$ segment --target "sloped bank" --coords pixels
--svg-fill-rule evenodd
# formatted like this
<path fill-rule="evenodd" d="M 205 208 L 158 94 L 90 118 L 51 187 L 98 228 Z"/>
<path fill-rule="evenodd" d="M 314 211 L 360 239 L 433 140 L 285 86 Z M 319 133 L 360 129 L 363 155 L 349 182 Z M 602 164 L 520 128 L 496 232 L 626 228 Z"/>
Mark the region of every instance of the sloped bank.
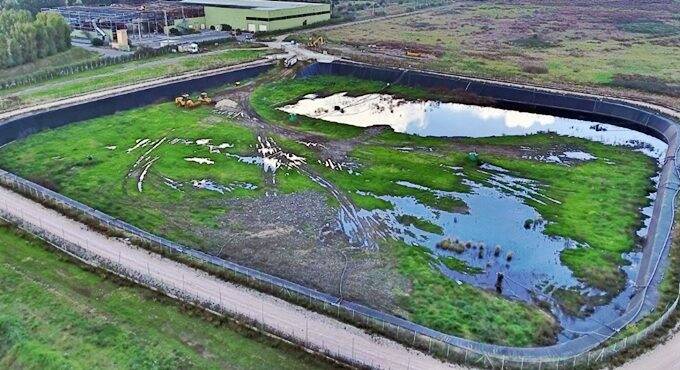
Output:
<path fill-rule="evenodd" d="M 590 361 L 590 355 L 573 358 L 602 343 L 616 329 L 653 308 L 656 301 L 654 288 L 660 279 L 660 266 L 666 253 L 667 238 L 673 219 L 673 200 L 679 180 L 673 170 L 675 153 L 677 149 L 677 128 L 672 121 L 651 111 L 613 101 L 544 92 L 434 74 L 378 68 L 364 65 L 338 62 L 330 64 L 314 64 L 303 70 L 300 75 L 329 74 L 347 75 L 417 86 L 461 89 L 483 96 L 493 97 L 501 108 L 533 111 L 614 123 L 657 136 L 670 145 L 661 174 L 660 184 L 642 265 L 638 286 L 650 287 L 639 291 L 627 313 L 606 328 L 561 345 L 539 348 L 517 348 L 488 345 L 446 335 L 383 313 L 329 296 L 266 274 L 219 259 L 154 236 L 57 194 L 46 192 L 38 186 L 16 178 L 2 184 L 21 183 L 25 193 L 39 190 L 49 198 L 64 203 L 63 207 L 138 237 L 166 250 L 235 272 L 260 287 L 275 286 L 280 294 L 307 298 L 311 304 L 343 317 L 354 317 L 355 322 L 379 330 L 384 330 L 404 341 L 418 344 L 447 356 L 454 352 L 480 365 L 492 361 L 532 363 L 554 363 L 555 357 L 563 357 L 561 365 Z M 144 105 L 191 90 L 196 91 L 255 76 L 269 69 L 268 65 L 228 72 L 224 74 L 160 86 L 18 118 L 0 125 L 0 145 L 35 132 Z"/>

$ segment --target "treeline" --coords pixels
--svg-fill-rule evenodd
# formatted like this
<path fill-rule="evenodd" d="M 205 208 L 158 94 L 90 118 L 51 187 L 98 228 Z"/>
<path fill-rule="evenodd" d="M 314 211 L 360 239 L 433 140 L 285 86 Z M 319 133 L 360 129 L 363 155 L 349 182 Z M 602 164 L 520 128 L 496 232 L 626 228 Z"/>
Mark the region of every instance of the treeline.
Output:
<path fill-rule="evenodd" d="M 35 17 L 27 10 L 1 10 L 0 15 L 0 68 L 6 68 L 32 62 L 38 59 L 43 58 L 68 49 L 71 45 L 70 36 L 70 27 L 63 17 L 56 13 L 48 12 L 40 12 Z"/>

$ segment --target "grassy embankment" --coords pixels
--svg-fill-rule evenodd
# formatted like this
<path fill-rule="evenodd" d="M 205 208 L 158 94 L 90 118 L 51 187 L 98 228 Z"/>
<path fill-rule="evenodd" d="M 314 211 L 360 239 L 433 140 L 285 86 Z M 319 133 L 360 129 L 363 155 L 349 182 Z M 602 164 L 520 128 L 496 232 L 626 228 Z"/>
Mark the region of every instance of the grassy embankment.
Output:
<path fill-rule="evenodd" d="M 100 58 L 99 54 L 73 45 L 71 48 L 63 52 L 40 59 L 36 60 L 35 62 L 23 64 L 12 68 L 0 69 L 0 80 L 18 78 L 24 75 L 38 73 L 42 71 L 84 62 L 96 60 Z"/>
<path fill-rule="evenodd" d="M 424 67 L 444 72 L 466 74 L 478 77 L 502 78 L 542 84 L 574 85 L 586 90 L 594 86 L 619 90 L 633 89 L 650 95 L 672 97 L 667 102 L 677 101 L 680 96 L 680 61 L 677 57 L 680 49 L 677 38 L 680 33 L 679 5 L 675 2 L 667 3 L 624 2 L 603 4 L 577 3 L 545 4 L 533 1 L 522 1 L 511 4 L 491 4 L 483 2 L 461 1 L 448 10 L 434 10 L 428 13 L 349 26 L 351 31 L 344 27 L 321 32 L 328 40 L 330 48 L 341 46 L 366 52 L 353 54 L 356 59 L 370 58 L 370 53 L 392 56 L 385 61 Z M 406 49 L 423 51 L 428 56 L 423 58 L 404 58 Z"/>
<path fill-rule="evenodd" d="M 5 226 L 0 226 L 0 282 L 4 288 L 0 291 L 0 367 L 25 369 L 90 368 L 134 368 L 269 369 L 273 368 L 302 369 L 332 368 L 300 351 L 196 311 L 184 308 L 175 302 L 149 290 L 127 284 L 119 284 L 98 274 L 84 269 L 64 259 L 57 253 L 46 249 L 42 242 L 20 236 Z"/>
<path fill-rule="evenodd" d="M 224 67 L 259 59 L 270 52 L 267 50 L 227 50 L 205 54 L 190 55 L 180 54 L 170 54 L 155 58 L 104 67 L 59 78 L 22 88 L 0 91 L 0 109 L 4 109 L 58 99 L 105 89 L 117 86 L 129 85 L 151 79 L 176 76 L 183 73 Z M 2 101 L 12 101 L 11 105 Z"/>
<path fill-rule="evenodd" d="M 522 177 L 533 179 L 543 183 L 543 194 L 559 201 L 559 205 L 528 201 L 549 223 L 545 233 L 570 238 L 588 246 L 566 251 L 562 254 L 562 261 L 573 270 L 576 276 L 590 285 L 611 293 L 619 291 L 625 282 L 625 276 L 618 267 L 624 262 L 620 255 L 635 247 L 635 231 L 640 225 L 639 209 L 647 203 L 646 196 L 650 191 L 650 178 L 655 172 L 654 160 L 624 147 L 615 147 L 580 139 L 542 135 L 451 140 L 413 136 L 391 132 L 387 132 L 371 140 L 369 145 L 360 146 L 350 153 L 352 158 L 362 165 L 360 177 L 342 172 L 330 172 L 326 175 L 348 192 L 359 205 L 369 209 L 390 207 L 376 197 L 357 195 L 356 190 L 376 195 L 394 194 L 414 196 L 423 203 L 437 208 L 437 202 L 431 201 L 419 191 L 397 185 L 395 181 L 407 181 L 433 189 L 448 191 L 466 191 L 459 178 L 445 169 L 443 165 L 462 167 L 465 176 L 476 181 L 484 182 L 485 176 L 476 171 L 476 163 L 471 163 L 462 152 L 449 148 L 458 144 L 475 147 L 480 154 L 480 160 L 505 168 Z M 322 95 L 345 91 L 352 95 L 381 91 L 401 96 L 421 98 L 427 97 L 428 91 L 396 86 L 384 89 L 383 84 L 343 77 L 320 76 L 308 79 L 285 81 L 262 87 L 253 94 L 252 104 L 262 116 L 280 124 L 333 137 L 356 136 L 358 128 L 329 123 L 299 116 L 297 122 L 291 122 L 286 114 L 273 108 L 293 102 L 310 92 Z M 555 145 L 583 150 L 599 158 L 569 167 L 561 165 L 499 156 L 485 152 L 484 147 L 502 147 L 512 150 L 524 146 L 547 149 Z M 419 152 L 403 153 L 390 147 L 427 147 L 436 149 L 433 153 Z M 438 93 L 434 98 L 442 98 Z"/>

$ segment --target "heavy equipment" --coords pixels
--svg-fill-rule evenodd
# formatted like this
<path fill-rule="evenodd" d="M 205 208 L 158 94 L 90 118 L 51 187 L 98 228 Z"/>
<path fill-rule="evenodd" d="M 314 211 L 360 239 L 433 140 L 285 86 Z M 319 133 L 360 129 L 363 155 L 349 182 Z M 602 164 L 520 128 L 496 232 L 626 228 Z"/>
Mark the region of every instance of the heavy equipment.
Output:
<path fill-rule="evenodd" d="M 184 94 L 181 96 L 175 98 L 175 105 L 178 107 L 190 109 L 203 105 L 209 105 L 213 104 L 213 100 L 208 95 L 206 92 L 202 92 L 199 96 L 195 101 L 191 98 L 189 94 Z"/>
<path fill-rule="evenodd" d="M 213 100 L 210 98 L 206 92 L 202 92 L 197 100 L 201 105 L 209 105 L 213 103 Z"/>
<path fill-rule="evenodd" d="M 325 42 L 324 38 L 321 36 L 315 37 L 317 38 L 310 37 L 310 39 L 307 45 L 308 47 L 312 47 L 315 48 L 320 46 L 324 44 Z"/>

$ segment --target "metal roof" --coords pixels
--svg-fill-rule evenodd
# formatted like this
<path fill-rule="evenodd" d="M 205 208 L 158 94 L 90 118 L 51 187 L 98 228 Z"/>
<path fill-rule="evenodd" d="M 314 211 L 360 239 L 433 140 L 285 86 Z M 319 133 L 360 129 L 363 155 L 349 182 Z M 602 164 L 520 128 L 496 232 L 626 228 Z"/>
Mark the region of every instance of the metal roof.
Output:
<path fill-rule="evenodd" d="M 225 7 L 246 9 L 269 10 L 289 9 L 307 6 L 322 5 L 325 3 L 316 3 L 296 2 L 280 1 L 258 0 L 183 0 L 182 3 L 187 4 L 210 6 Z"/>

